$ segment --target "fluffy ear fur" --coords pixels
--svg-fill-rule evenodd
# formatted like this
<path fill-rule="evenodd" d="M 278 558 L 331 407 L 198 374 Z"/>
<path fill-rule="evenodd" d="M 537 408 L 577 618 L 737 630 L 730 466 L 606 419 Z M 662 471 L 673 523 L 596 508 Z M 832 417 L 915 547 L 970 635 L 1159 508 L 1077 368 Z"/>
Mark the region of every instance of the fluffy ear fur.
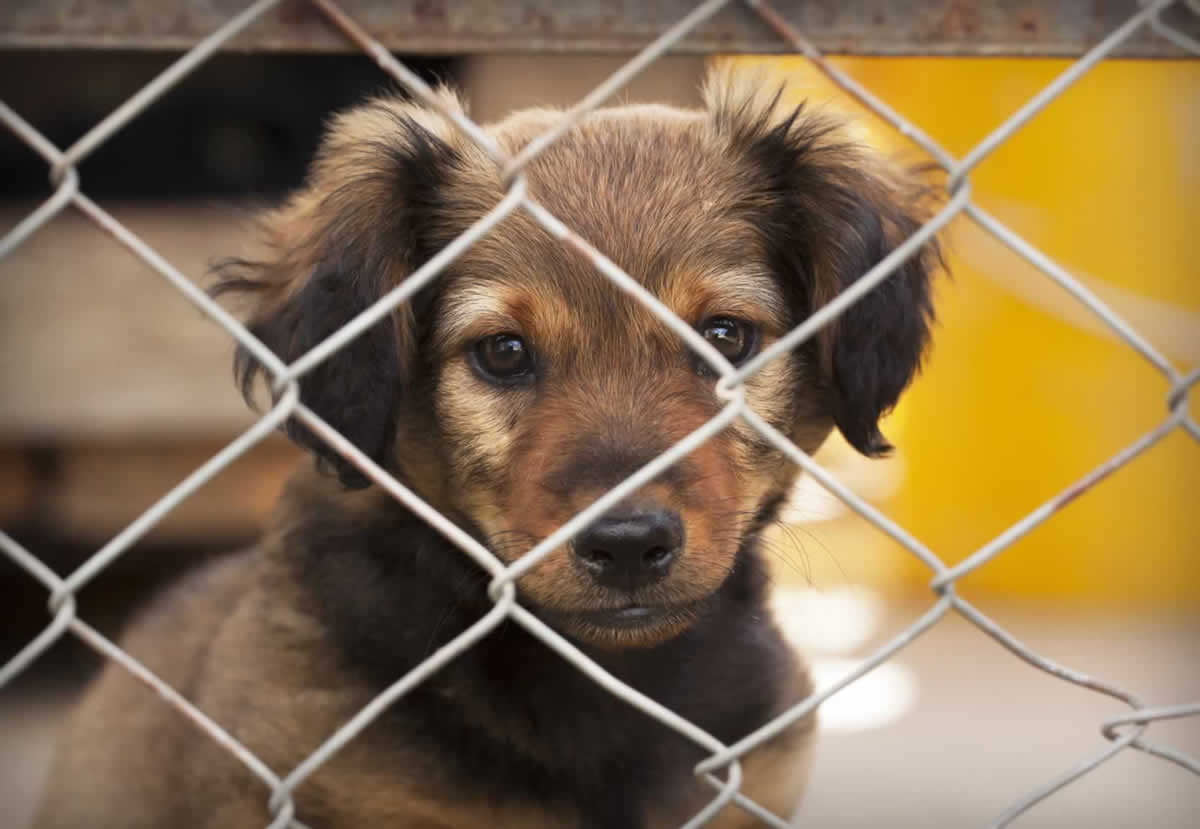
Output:
<path fill-rule="evenodd" d="M 459 152 L 448 141 L 450 127 L 439 115 L 398 98 L 379 98 L 339 116 L 330 124 L 304 188 L 260 222 L 267 255 L 254 260 L 228 260 L 215 266 L 219 277 L 213 293 L 239 293 L 251 301 L 248 328 L 286 363 L 299 358 L 385 294 L 438 249 L 430 236 L 447 170 L 460 161 Z M 300 379 L 301 400 L 377 463 L 386 466 L 395 432 L 397 412 L 416 361 L 417 331 L 412 304 L 407 302 Z M 322 468 L 334 471 L 346 486 L 361 487 L 368 483 L 358 470 L 293 420 L 286 426 L 289 437 L 315 454 Z M 248 402 L 262 366 L 242 347 L 235 356 L 235 373 Z M 459 106 L 452 94 L 441 92 L 451 106 Z"/>
<path fill-rule="evenodd" d="M 705 90 L 708 109 L 716 130 L 757 186 L 751 205 L 776 271 L 791 296 L 797 322 L 804 319 L 850 285 L 920 227 L 930 213 L 931 191 L 908 172 L 893 166 L 874 151 L 847 139 L 838 120 L 781 106 L 782 90 L 751 73 L 722 71 L 710 76 Z M 865 455 L 882 455 L 892 448 L 878 428 L 878 419 L 892 407 L 919 368 L 933 318 L 930 280 L 941 259 L 933 241 L 815 337 L 810 352 L 815 355 L 834 421 L 847 440 Z"/>

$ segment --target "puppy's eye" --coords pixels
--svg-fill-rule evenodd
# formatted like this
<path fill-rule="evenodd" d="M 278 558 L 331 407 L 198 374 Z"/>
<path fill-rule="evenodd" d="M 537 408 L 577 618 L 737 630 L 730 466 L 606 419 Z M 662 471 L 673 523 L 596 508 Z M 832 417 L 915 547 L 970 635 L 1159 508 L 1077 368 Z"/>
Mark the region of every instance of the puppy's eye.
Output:
<path fill-rule="evenodd" d="M 700 328 L 700 334 L 731 363 L 736 366 L 750 357 L 757 344 L 757 331 L 751 324 L 737 319 L 725 317 L 717 317 L 705 321 Z"/>
<path fill-rule="evenodd" d="M 476 341 L 471 348 L 472 361 L 477 371 L 483 378 L 492 382 L 509 385 L 523 381 L 533 377 L 533 361 L 531 351 L 523 339 L 515 335 L 504 333 L 489 336 Z"/>

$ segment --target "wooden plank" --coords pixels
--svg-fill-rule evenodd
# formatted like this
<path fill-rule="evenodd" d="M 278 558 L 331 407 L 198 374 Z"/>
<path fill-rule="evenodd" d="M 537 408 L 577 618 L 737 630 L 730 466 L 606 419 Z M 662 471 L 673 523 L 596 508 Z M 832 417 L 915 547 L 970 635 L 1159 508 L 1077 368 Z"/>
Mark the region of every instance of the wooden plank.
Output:
<path fill-rule="evenodd" d="M 0 442 L 14 443 L 228 436 L 245 429 L 253 419 L 237 393 L 231 371 L 233 340 L 170 284 L 78 212 L 68 209 L 14 251 L 4 263 L 0 289 L 0 428 Z M 187 276 L 201 280 L 211 259 L 238 252 L 247 238 L 242 218 L 229 209 L 164 205 L 117 207 L 111 212 Z M 12 227 L 22 214 L 17 208 L 0 211 L 0 228 Z"/>
<path fill-rule="evenodd" d="M 193 442 L 161 446 L 140 442 L 131 444 L 103 444 L 70 447 L 60 455 L 57 472 L 41 509 L 54 523 L 56 531 L 73 540 L 104 544 L 223 447 L 218 442 Z M 203 545 L 250 537 L 259 532 L 287 477 L 303 455 L 281 436 L 256 447 L 171 511 L 140 543 L 147 544 Z"/>

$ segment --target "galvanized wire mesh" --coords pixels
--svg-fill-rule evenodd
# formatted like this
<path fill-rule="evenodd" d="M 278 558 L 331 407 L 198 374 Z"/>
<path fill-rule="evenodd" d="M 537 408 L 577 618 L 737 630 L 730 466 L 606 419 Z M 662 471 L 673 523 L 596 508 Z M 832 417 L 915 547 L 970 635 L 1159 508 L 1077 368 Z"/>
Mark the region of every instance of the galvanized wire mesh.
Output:
<path fill-rule="evenodd" d="M 0 669 L 0 688 L 19 674 L 68 631 L 142 681 L 225 748 L 270 788 L 268 827 L 302 826 L 292 795 L 301 784 L 388 707 L 507 619 L 519 624 L 608 691 L 701 746 L 708 755 L 693 771 L 715 789 L 713 799 L 684 826 L 701 826 L 731 802 L 773 827 L 787 827 L 787 822 L 741 794 L 741 757 L 810 713 L 825 700 L 901 651 L 954 610 L 1030 665 L 1065 681 L 1125 702 L 1131 711 L 1099 724 L 1110 745 L 1033 791 L 1023 794 L 989 825 L 1000 827 L 1127 748 L 1138 749 L 1200 775 L 1200 760 L 1145 738 L 1152 722 L 1200 715 L 1200 702 L 1150 707 L 1130 691 L 1056 663 L 1031 650 L 955 592 L 956 581 L 984 565 L 1057 512 L 1175 430 L 1183 429 L 1200 442 L 1200 426 L 1188 411 L 1188 393 L 1200 380 L 1200 369 L 1184 374 L 1074 276 L 970 200 L 970 174 L 986 157 L 1144 25 L 1200 56 L 1200 43 L 1163 23 L 1161 12 L 1176 1 L 1200 15 L 1199 0 L 1141 0 L 1128 19 L 959 159 L 950 155 L 918 127 L 831 64 L 767 2 L 745 0 L 744 4 L 839 86 L 928 153 L 947 173 L 947 202 L 925 225 L 829 303 L 745 365 L 734 369 L 701 336 L 604 255 L 528 195 L 522 171 L 530 161 L 691 30 L 733 0 L 707 0 L 566 112 L 557 125 L 508 158 L 486 132 L 459 112 L 446 110 L 433 91 L 330 0 L 311 0 L 330 21 L 418 99 L 441 112 L 480 146 L 503 172 L 508 192 L 486 215 L 366 311 L 288 366 L 194 284 L 81 191 L 78 164 L 279 0 L 258 0 L 188 52 L 66 150 L 57 148 L 1 101 L 0 120 L 48 162 L 54 194 L 0 240 L 0 260 L 70 204 L 82 212 L 168 281 L 263 363 L 279 395 L 274 407 L 243 434 L 180 483 L 73 572 L 61 577 L 11 538 L 0 532 L 0 551 L 49 590 L 50 624 Z M 716 370 L 721 412 L 577 515 L 508 566 L 375 463 L 299 401 L 298 379 L 403 303 L 506 216 L 524 210 L 556 239 L 590 259 L 597 271 L 654 313 Z M 742 382 L 808 339 L 887 278 L 939 230 L 961 213 L 1006 245 L 1071 294 L 1168 380 L 1163 422 L 952 567 L 850 489 L 747 407 Z M 282 773 L 269 768 L 248 749 L 77 614 L 76 594 L 182 501 L 289 418 L 294 417 L 393 496 L 430 523 L 493 577 L 489 589 L 493 609 L 376 697 L 295 768 Z M 838 498 L 913 554 L 933 572 L 930 609 L 840 680 L 729 746 L 609 674 L 520 604 L 514 582 L 601 514 L 740 417 Z"/>

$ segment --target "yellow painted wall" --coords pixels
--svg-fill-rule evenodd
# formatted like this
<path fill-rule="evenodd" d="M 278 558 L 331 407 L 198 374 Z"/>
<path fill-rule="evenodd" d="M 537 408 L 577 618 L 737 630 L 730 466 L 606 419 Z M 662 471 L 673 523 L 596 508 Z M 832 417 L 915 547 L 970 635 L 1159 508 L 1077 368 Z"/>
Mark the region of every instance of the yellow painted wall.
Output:
<path fill-rule="evenodd" d="M 885 429 L 899 446 L 902 475 L 898 490 L 879 505 L 949 562 L 960 560 L 1164 419 L 1167 384 L 1160 374 L 1046 278 L 967 219 L 958 219 L 950 231 L 952 279 L 939 289 L 940 322 L 930 363 Z M 1200 61 L 1105 61 L 1003 145 L 971 175 L 975 201 L 1097 290 L 1178 367 L 1190 371 L 1200 360 Z M 1195 606 L 1200 598 L 1200 444 L 1178 431 L 964 581 L 963 590 L 1011 595 Z M 962 155 L 1070 64 L 1061 60 L 969 58 L 837 59 L 837 64 L 956 154 Z M 928 572 L 855 518 L 809 526 L 846 571 L 870 580 L 913 587 L 928 583 Z M 741 58 L 787 76 L 800 96 L 855 112 L 855 108 L 802 58 Z M 888 149 L 917 151 L 879 121 L 864 117 L 872 139 Z M 1193 412 L 1200 415 L 1200 391 L 1192 391 Z M 826 453 L 836 463 L 840 447 Z"/>

